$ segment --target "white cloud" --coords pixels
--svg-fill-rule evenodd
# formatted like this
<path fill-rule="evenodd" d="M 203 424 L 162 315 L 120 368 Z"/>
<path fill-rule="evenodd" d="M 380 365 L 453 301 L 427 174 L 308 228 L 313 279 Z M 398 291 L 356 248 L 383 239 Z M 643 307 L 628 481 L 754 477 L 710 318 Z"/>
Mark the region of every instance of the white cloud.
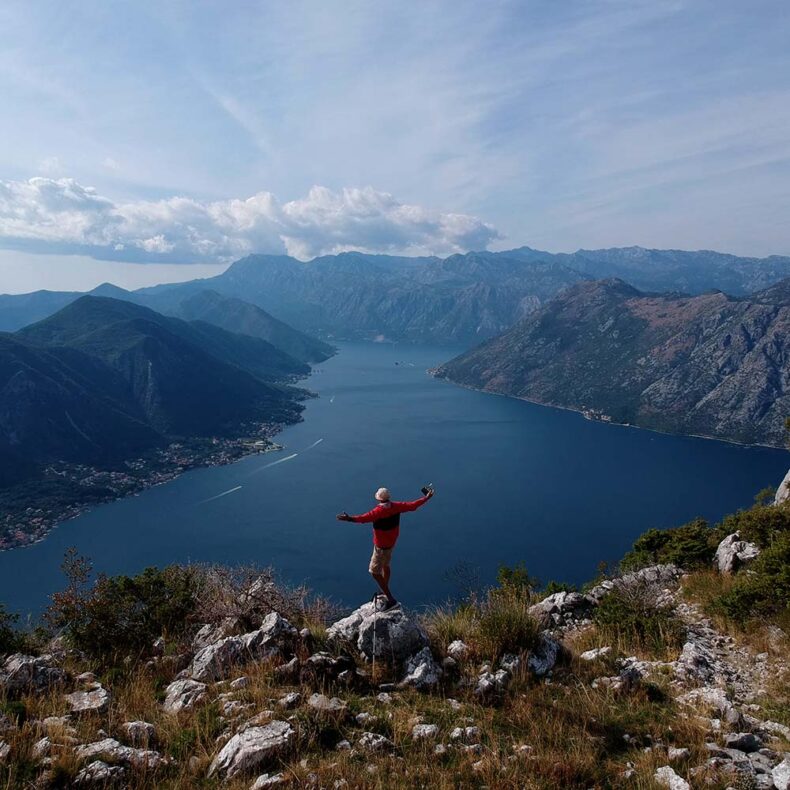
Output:
<path fill-rule="evenodd" d="M 187 197 L 173 197 L 156 201 L 117 202 L 72 179 L 36 177 L 25 181 L 0 181 L 0 246 L 52 252 L 87 252 L 98 258 L 122 258 L 129 260 L 224 260 L 255 252 L 283 252 L 304 258 L 351 249 L 365 251 L 444 254 L 486 247 L 500 235 L 492 226 L 471 215 L 436 212 L 420 206 L 402 204 L 391 195 L 368 187 L 337 192 L 315 185 L 304 198 L 281 204 L 270 192 L 260 192 L 247 199 L 201 202 Z"/>

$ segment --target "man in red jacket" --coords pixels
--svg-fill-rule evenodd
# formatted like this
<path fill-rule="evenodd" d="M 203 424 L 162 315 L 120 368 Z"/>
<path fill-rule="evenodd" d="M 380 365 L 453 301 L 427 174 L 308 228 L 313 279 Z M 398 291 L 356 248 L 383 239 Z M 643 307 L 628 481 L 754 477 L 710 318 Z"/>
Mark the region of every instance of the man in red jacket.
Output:
<path fill-rule="evenodd" d="M 415 511 L 427 502 L 434 494 L 433 487 L 423 488 L 424 496 L 411 502 L 400 502 L 392 501 L 388 489 L 382 487 L 376 492 L 375 497 L 379 504 L 368 512 L 360 515 L 352 516 L 344 511 L 336 516 L 338 520 L 359 523 L 372 523 L 374 546 L 369 566 L 369 571 L 386 597 L 385 612 L 398 604 L 397 600 L 392 596 L 389 586 L 391 570 L 391 555 L 399 535 L 400 513 Z"/>

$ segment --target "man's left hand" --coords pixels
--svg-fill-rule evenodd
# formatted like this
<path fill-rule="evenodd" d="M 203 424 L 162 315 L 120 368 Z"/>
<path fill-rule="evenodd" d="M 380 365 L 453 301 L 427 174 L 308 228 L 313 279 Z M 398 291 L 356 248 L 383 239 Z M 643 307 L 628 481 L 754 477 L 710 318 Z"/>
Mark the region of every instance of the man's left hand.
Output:
<path fill-rule="evenodd" d="M 342 521 L 348 521 L 352 520 L 348 513 L 344 511 L 343 513 L 337 514 L 336 519 Z"/>

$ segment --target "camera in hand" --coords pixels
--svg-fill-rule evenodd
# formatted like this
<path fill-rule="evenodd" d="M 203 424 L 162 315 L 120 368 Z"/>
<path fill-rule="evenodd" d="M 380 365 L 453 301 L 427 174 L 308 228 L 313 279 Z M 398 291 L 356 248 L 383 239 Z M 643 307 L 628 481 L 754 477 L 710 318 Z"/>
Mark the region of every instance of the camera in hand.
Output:
<path fill-rule="evenodd" d="M 431 484 L 426 485 L 428 486 L 423 486 L 421 489 L 422 495 L 426 496 L 431 492 L 433 491 L 433 485 Z"/>

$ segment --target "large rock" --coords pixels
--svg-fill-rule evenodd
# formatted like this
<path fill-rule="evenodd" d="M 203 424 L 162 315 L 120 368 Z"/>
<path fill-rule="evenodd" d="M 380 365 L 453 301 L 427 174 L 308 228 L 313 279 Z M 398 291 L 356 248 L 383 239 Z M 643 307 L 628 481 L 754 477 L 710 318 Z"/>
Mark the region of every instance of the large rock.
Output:
<path fill-rule="evenodd" d="M 406 675 L 399 684 L 402 688 L 409 686 L 419 690 L 428 690 L 437 686 L 441 680 L 442 670 L 433 658 L 430 648 L 426 646 L 407 661 L 406 666 Z"/>
<path fill-rule="evenodd" d="M 209 682 L 225 679 L 230 676 L 234 667 L 247 661 L 258 660 L 274 656 L 291 645 L 299 635 L 296 628 L 276 612 L 271 612 L 264 620 L 259 630 L 245 634 L 227 637 L 205 647 L 196 654 L 187 670 L 190 677 L 200 682 Z"/>
<path fill-rule="evenodd" d="M 169 760 L 156 751 L 141 749 L 123 745 L 113 738 L 105 738 L 99 741 L 76 747 L 75 754 L 79 760 L 91 760 L 105 755 L 114 763 L 129 765 L 138 770 L 156 770 L 169 764 Z"/>
<path fill-rule="evenodd" d="M 789 469 L 776 491 L 774 502 L 775 505 L 780 505 L 790 500 L 790 471 Z"/>
<path fill-rule="evenodd" d="M 563 591 L 548 596 L 541 601 L 529 608 L 529 614 L 538 619 L 544 628 L 551 626 L 589 618 L 595 605 L 594 600 L 577 592 L 567 592 Z"/>
<path fill-rule="evenodd" d="M 416 619 L 399 607 L 383 612 L 378 611 L 372 602 L 364 605 L 356 610 L 349 616 L 338 621 L 328 629 L 327 636 L 330 641 L 353 644 L 363 658 L 370 661 L 377 660 L 395 664 L 400 664 L 429 644 L 427 635 Z"/>
<path fill-rule="evenodd" d="M 212 763 L 209 769 L 209 777 L 219 773 L 227 779 L 231 779 L 238 775 L 255 771 L 280 756 L 289 749 L 295 738 L 295 731 L 289 723 L 283 721 L 275 720 L 264 726 L 253 726 L 233 736 L 221 750 Z"/>
<path fill-rule="evenodd" d="M 654 776 L 656 782 L 664 787 L 666 787 L 670 790 L 691 790 L 690 784 L 676 773 L 670 766 L 664 766 L 657 769 Z"/>
<path fill-rule="evenodd" d="M 773 768 L 771 774 L 774 785 L 778 790 L 790 790 L 790 754 L 786 754 L 784 760 Z"/>
<path fill-rule="evenodd" d="M 89 787 L 93 786 L 104 787 L 112 786 L 120 781 L 126 772 L 125 767 L 118 765 L 112 765 L 100 760 L 96 760 L 78 772 L 74 779 L 74 786 L 79 787 Z"/>
<path fill-rule="evenodd" d="M 18 653 L 8 657 L 0 670 L 0 689 L 4 689 L 7 694 L 12 695 L 27 691 L 42 691 L 65 682 L 67 675 L 61 668 L 54 665 L 54 658 L 50 655 L 44 655 L 35 657 Z"/>
<path fill-rule="evenodd" d="M 735 532 L 724 538 L 720 543 L 714 556 L 714 562 L 721 574 L 731 574 L 735 572 L 741 567 L 757 557 L 761 551 L 757 545 L 740 539 L 740 534 Z"/>
<path fill-rule="evenodd" d="M 649 566 L 614 579 L 608 579 L 593 587 L 588 593 L 588 597 L 597 604 L 608 594 L 613 591 L 622 589 L 629 590 L 637 589 L 646 585 L 660 589 L 675 586 L 678 582 L 682 573 L 681 569 L 672 564 L 661 564 L 653 566 Z"/>
<path fill-rule="evenodd" d="M 527 665 L 531 672 L 538 677 L 543 677 L 554 668 L 561 654 L 562 647 L 560 643 L 544 631 L 540 636 L 527 661 Z"/>
<path fill-rule="evenodd" d="M 207 695 L 207 688 L 206 684 L 189 679 L 183 679 L 172 682 L 166 689 L 166 697 L 162 708 L 169 713 L 177 713 L 183 710 L 187 710 L 204 701 Z"/>
<path fill-rule="evenodd" d="M 194 636 L 192 643 L 192 648 L 196 652 L 227 637 L 240 634 L 243 630 L 240 619 L 235 617 L 227 617 L 218 623 L 211 623 L 203 625 Z"/>
<path fill-rule="evenodd" d="M 85 715 L 93 713 L 102 714 L 108 710 L 111 697 L 110 693 L 100 685 L 96 683 L 96 687 L 87 691 L 77 691 L 64 696 L 72 714 L 81 715 Z"/>

